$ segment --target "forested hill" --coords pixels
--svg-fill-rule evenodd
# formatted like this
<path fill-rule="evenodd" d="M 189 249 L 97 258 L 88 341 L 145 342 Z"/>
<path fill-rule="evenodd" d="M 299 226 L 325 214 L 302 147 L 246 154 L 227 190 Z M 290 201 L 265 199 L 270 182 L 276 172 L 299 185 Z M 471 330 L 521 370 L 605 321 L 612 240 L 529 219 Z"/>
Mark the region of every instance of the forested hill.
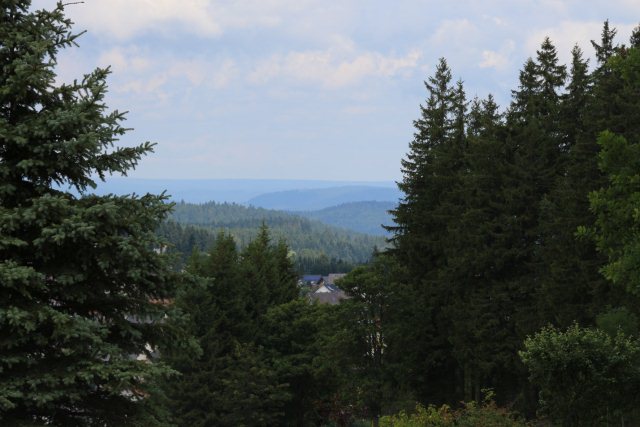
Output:
<path fill-rule="evenodd" d="M 355 185 L 339 186 L 328 188 L 298 189 L 262 194 L 247 201 L 249 205 L 272 209 L 291 211 L 312 211 L 324 209 L 347 203 L 363 201 L 373 201 L 396 202 L 403 196 L 395 185 L 391 187 Z"/>
<path fill-rule="evenodd" d="M 299 212 L 299 214 L 305 217 L 318 220 L 326 224 L 348 229 L 367 234 L 381 236 L 388 236 L 389 234 L 381 225 L 391 225 L 393 221 L 392 217 L 389 211 L 396 207 L 397 203 L 389 201 L 364 201 L 360 202 L 346 203 L 315 211 Z"/>
<path fill-rule="evenodd" d="M 316 269 L 325 270 L 333 266 L 337 267 L 342 261 L 343 269 L 349 267 L 345 264 L 356 264 L 368 261 L 374 248 L 383 248 L 386 243 L 384 237 L 367 235 L 326 225 L 318 221 L 284 212 L 252 207 L 247 207 L 236 204 L 210 202 L 202 204 L 181 203 L 176 204 L 170 220 L 179 224 L 165 223 L 160 231 L 177 249 L 184 253 L 190 253 L 192 246 L 207 248 L 219 230 L 224 230 L 233 235 L 239 246 L 244 247 L 254 238 L 263 223 L 269 227 L 274 240 L 284 239 L 295 253 L 298 264 L 303 270 Z"/>

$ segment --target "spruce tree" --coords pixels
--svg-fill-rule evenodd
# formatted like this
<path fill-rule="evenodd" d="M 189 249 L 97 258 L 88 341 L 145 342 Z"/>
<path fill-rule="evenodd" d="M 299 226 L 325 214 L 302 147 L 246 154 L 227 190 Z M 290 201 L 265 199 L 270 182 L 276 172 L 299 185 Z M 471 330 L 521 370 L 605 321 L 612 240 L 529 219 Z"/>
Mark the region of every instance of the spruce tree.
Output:
<path fill-rule="evenodd" d="M 610 28 L 608 20 L 605 20 L 601 34 L 600 44 L 591 39 L 591 44 L 595 50 L 596 58 L 599 64 L 598 71 L 606 70 L 607 66 L 606 65 L 609 58 L 618 50 L 618 46 L 614 42 L 617 31 L 615 28 Z"/>
<path fill-rule="evenodd" d="M 541 204 L 541 222 L 542 246 L 539 256 L 544 270 L 539 295 L 539 307 L 542 323 L 549 323 L 566 328 L 576 321 L 582 324 L 592 324 L 597 310 L 595 305 L 601 304 L 607 290 L 598 271 L 603 259 L 596 253 L 594 245 L 586 239 L 577 239 L 575 235 L 578 226 L 592 224 L 593 217 L 588 208 L 588 193 L 601 185 L 601 174 L 597 171 L 596 156 L 598 149 L 586 118 L 593 99 L 592 78 L 588 73 L 588 64 L 582 57 L 582 51 L 576 46 L 572 51 L 572 62 L 569 85 L 562 101 L 562 135 L 564 139 L 563 149 L 569 149 L 565 170 L 557 179 L 553 189 Z"/>
<path fill-rule="evenodd" d="M 170 399 L 170 406 L 174 422 L 181 426 L 230 426 L 242 425 L 255 426 L 276 425 L 282 416 L 282 407 L 288 396 L 285 385 L 281 383 L 263 348 L 257 345 L 255 333 L 262 328 L 255 323 L 262 323 L 262 317 L 251 311 L 257 308 L 251 303 L 251 287 L 243 281 L 239 256 L 234 239 L 229 235 L 220 232 L 210 252 L 203 254 L 196 251 L 192 256 L 186 270 L 196 278 L 192 285 L 183 289 L 177 298 L 176 308 L 189 314 L 189 321 L 185 328 L 197 342 L 200 352 L 186 352 L 182 346 L 171 345 L 166 348 L 165 358 L 181 375 L 163 383 L 163 389 Z"/>
<path fill-rule="evenodd" d="M 564 138 L 563 149 L 567 150 L 578 141 L 585 124 L 584 118 L 590 97 L 592 86 L 592 79 L 588 71 L 589 65 L 589 61 L 583 58 L 583 53 L 579 46 L 575 45 L 571 52 L 572 59 L 569 76 L 569 82 L 566 89 L 566 93 L 562 96 L 561 111 L 562 134 Z"/>
<path fill-rule="evenodd" d="M 442 271 L 442 279 L 450 283 L 453 290 L 445 311 L 449 320 L 448 339 L 452 346 L 452 355 L 458 363 L 457 385 L 458 399 L 472 400 L 480 398 L 481 389 L 489 387 L 495 389 L 501 399 L 512 398 L 513 381 L 499 373 L 514 370 L 515 359 L 514 354 L 519 342 L 513 326 L 514 310 L 517 306 L 513 299 L 509 280 L 517 252 L 509 249 L 516 245 L 509 226 L 508 204 L 504 194 L 500 191 L 509 181 L 509 168 L 505 157 L 508 147 L 505 141 L 506 133 L 498 107 L 492 97 L 485 100 L 474 102 L 469 117 L 468 148 L 465 154 L 465 164 L 467 171 L 462 177 L 459 200 L 461 213 L 449 226 L 447 268 Z"/>
<path fill-rule="evenodd" d="M 451 72 L 445 60 L 441 59 L 433 76 L 425 82 L 428 94 L 425 105 L 421 107 L 421 117 L 413 123 L 416 130 L 406 158 L 402 162 L 403 180 L 397 185 L 405 195 L 393 213 L 395 225 L 387 228 L 393 232 L 391 252 L 406 269 L 406 281 L 409 285 L 399 290 L 402 305 L 406 307 L 406 330 L 404 335 L 400 336 L 398 344 L 401 348 L 413 349 L 400 355 L 406 359 L 397 363 L 400 374 L 421 399 L 437 393 L 450 396 L 455 385 L 451 378 L 454 361 L 450 356 L 450 345 L 447 339 L 447 321 L 443 309 L 451 288 L 450 284 L 441 279 L 440 273 L 446 264 L 445 254 L 448 224 L 457 214 L 459 175 L 464 168 L 463 153 L 466 145 L 465 122 L 467 104 L 462 84 L 453 85 Z"/>
<path fill-rule="evenodd" d="M 553 45 L 548 37 L 546 37 L 537 53 L 536 66 L 540 81 L 541 109 L 540 113 L 542 117 L 546 117 L 552 120 L 559 118 L 557 109 L 560 104 L 560 91 L 563 87 L 566 77 L 566 66 L 559 64 L 556 48 Z M 559 124 L 552 122 L 555 127 Z"/>
<path fill-rule="evenodd" d="M 153 360 L 151 352 L 165 332 L 165 307 L 176 278 L 159 252 L 162 246 L 153 232 L 170 209 L 163 196 L 96 196 L 89 193 L 98 180 L 112 174 L 125 174 L 154 146 L 149 143 L 127 148 L 114 146 L 119 136 L 125 133 L 123 113 L 108 110 L 104 102 L 108 69 L 96 69 L 77 81 L 60 85 L 56 84 L 55 61 L 60 50 L 77 44 L 61 2 L 51 11 L 29 11 L 29 0 L 3 1 L 0 13 L 0 228 L 0 425 L 122 425 L 134 422 L 154 377 L 169 370 Z M 149 361 L 138 360 L 145 354 Z M 151 426 L 152 420 L 141 422 Z"/>

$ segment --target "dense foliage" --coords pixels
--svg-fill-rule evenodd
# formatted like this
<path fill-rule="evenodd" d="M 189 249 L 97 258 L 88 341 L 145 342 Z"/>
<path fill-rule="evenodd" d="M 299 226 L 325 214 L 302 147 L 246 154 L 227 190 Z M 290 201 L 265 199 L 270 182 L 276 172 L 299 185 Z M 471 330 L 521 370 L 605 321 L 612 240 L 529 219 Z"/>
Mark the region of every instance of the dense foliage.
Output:
<path fill-rule="evenodd" d="M 146 426 L 155 424 L 153 414 L 142 414 L 142 398 L 147 395 L 154 378 L 170 371 L 163 364 L 141 361 L 139 356 L 149 356 L 167 330 L 161 321 L 166 313 L 165 302 L 177 280 L 157 250 L 161 245 L 154 232 L 170 208 L 163 196 L 122 197 L 90 195 L 98 180 L 112 173 L 125 174 L 153 145 L 148 143 L 133 147 L 113 147 L 119 136 L 124 133 L 122 112 L 109 112 L 104 102 L 108 69 L 96 69 L 73 83 L 57 85 L 54 68 L 59 50 L 75 45 L 76 36 L 60 2 L 53 11 L 29 11 L 30 1 L 2 1 L 0 13 L 0 425 L 121 425 L 139 422 Z M 74 188 L 81 197 L 58 188 Z"/>
<path fill-rule="evenodd" d="M 454 410 L 446 405 L 439 407 L 432 406 L 426 407 L 418 405 L 413 413 L 408 413 L 403 411 L 396 415 L 386 416 L 381 419 L 380 426 L 385 427 L 479 427 L 525 427 L 528 425 L 523 421 L 519 420 L 507 411 L 496 406 L 492 400 L 487 400 L 480 405 L 474 402 L 464 403 L 460 409 Z"/>
<path fill-rule="evenodd" d="M 331 378 L 324 378 L 331 368 L 323 359 L 322 347 L 330 326 L 322 321 L 326 314 L 322 307 L 310 304 L 306 298 L 300 298 L 296 275 L 286 247 L 282 242 L 274 244 L 266 227 L 262 227 L 257 237 L 239 252 L 232 236 L 222 233 L 217 236 L 214 246 L 206 253 L 194 252 L 188 264 L 188 272 L 197 278 L 195 285 L 182 289 L 174 308 L 191 314 L 186 329 L 197 341 L 199 351 L 186 352 L 182 345 L 175 343 L 164 348 L 165 359 L 182 375 L 166 381 L 162 387 L 169 399 L 173 422 L 182 425 L 204 426 L 213 425 L 225 426 L 302 425 L 321 420 L 318 413 L 323 407 L 324 396 L 332 391 Z"/>
<path fill-rule="evenodd" d="M 461 83 L 453 83 L 451 72 L 444 59 L 426 83 L 428 98 L 415 125 L 416 133 L 403 167 L 404 178 L 400 185 L 406 196 L 394 212 L 392 255 L 406 271 L 405 286 L 388 289 L 405 302 L 406 313 L 389 320 L 399 332 L 398 379 L 409 386 L 418 400 L 427 403 L 479 399 L 480 389 L 494 388 L 498 402 L 509 404 L 532 416 L 538 399 L 517 353 L 525 339 L 547 324 L 565 327 L 575 322 L 594 327 L 598 316 L 616 309 L 636 317 L 638 309 L 633 280 L 637 278 L 634 182 L 638 143 L 640 100 L 637 94 L 640 83 L 638 48 L 614 45 L 615 31 L 605 24 L 600 42 L 594 42 L 598 63 L 591 74 L 579 48 L 573 50 L 570 70 L 559 63 L 555 46 L 546 38 L 534 57 L 525 62 L 510 106 L 503 115 L 492 99 L 466 101 Z M 608 129 L 599 139 L 604 151 L 599 160 L 598 135 Z M 625 285 L 615 287 L 607 278 Z"/>
<path fill-rule="evenodd" d="M 595 329 L 583 329 L 574 324 L 563 332 L 551 327 L 545 328 L 534 336 L 525 340 L 525 350 L 521 352 L 522 359 L 529 369 L 531 381 L 540 387 L 540 411 L 546 415 L 553 421 L 564 426 L 595 426 L 620 421 L 623 426 L 625 415 L 635 418 L 640 414 L 631 412 L 640 404 L 640 343 L 635 339 L 619 333 L 612 337 L 603 331 Z"/>

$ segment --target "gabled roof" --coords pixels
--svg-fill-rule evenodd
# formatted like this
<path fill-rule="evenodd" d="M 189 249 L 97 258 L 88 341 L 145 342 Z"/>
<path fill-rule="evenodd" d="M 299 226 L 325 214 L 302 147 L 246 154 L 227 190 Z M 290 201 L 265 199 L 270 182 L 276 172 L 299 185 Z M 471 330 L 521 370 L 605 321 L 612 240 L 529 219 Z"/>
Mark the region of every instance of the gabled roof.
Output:
<path fill-rule="evenodd" d="M 321 304 L 337 304 L 343 299 L 349 298 L 346 293 L 334 285 L 326 284 L 326 283 L 321 285 L 313 292 L 309 294 L 309 298 L 313 301 L 315 301 Z"/>

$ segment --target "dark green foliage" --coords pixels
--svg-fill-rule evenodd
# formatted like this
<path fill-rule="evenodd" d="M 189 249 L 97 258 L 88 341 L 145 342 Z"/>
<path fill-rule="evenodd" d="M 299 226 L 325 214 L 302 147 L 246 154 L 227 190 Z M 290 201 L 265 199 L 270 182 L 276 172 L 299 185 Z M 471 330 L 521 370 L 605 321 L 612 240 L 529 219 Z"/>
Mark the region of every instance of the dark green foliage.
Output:
<path fill-rule="evenodd" d="M 171 405 L 177 425 L 265 426 L 294 424 L 313 417 L 314 396 L 318 394 L 312 361 L 317 356 L 316 331 L 320 325 L 315 321 L 317 310 L 305 300 L 298 300 L 297 276 L 294 271 L 287 246 L 283 243 L 272 244 L 268 229 L 263 225 L 256 239 L 238 254 L 234 237 L 220 232 L 211 251 L 203 254 L 195 251 L 189 261 L 188 271 L 198 278 L 195 284 L 183 290 L 176 302 L 176 308 L 189 313 L 190 320 L 187 329 L 198 341 L 200 352 L 185 353 L 181 347 L 169 346 L 164 353 L 166 358 L 181 376 L 165 383 L 163 388 L 171 398 Z"/>
<path fill-rule="evenodd" d="M 512 283 L 520 253 L 517 246 L 518 231 L 509 212 L 512 208 L 506 194 L 496 190 L 505 188 L 511 181 L 509 164 L 504 159 L 510 148 L 507 143 L 500 141 L 505 135 L 504 125 L 493 98 L 482 101 L 475 100 L 472 105 L 469 132 L 469 145 L 464 158 L 468 169 L 462 176 L 458 192 L 463 212 L 449 224 L 449 236 L 447 240 L 447 266 L 440 271 L 441 280 L 450 285 L 451 295 L 445 309 L 448 322 L 448 340 L 452 347 L 451 358 L 458 362 L 458 392 L 467 400 L 480 399 L 480 389 L 491 386 L 504 394 L 506 386 L 502 382 L 500 371 L 514 372 L 514 352 L 519 343 L 515 322 L 518 305 Z"/>
<path fill-rule="evenodd" d="M 136 355 L 148 355 L 170 330 L 161 322 L 167 310 L 164 304 L 177 280 L 158 250 L 162 245 L 153 232 L 170 211 L 163 196 L 124 197 L 91 195 L 86 192 L 97 185 L 93 180 L 114 173 L 126 174 L 153 145 L 148 143 L 129 148 L 113 147 L 119 136 L 124 133 L 122 112 L 108 112 L 104 102 L 108 69 L 97 69 L 78 81 L 57 87 L 54 68 L 59 50 L 74 45 L 77 36 L 72 33 L 61 3 L 52 11 L 29 12 L 30 1 L 3 1 L 0 13 L 0 226 L 0 424 L 95 425 L 121 425 L 129 423 L 157 424 L 141 403 L 157 376 L 170 372 L 164 364 L 137 360 Z M 55 187 L 73 187 L 83 195 L 78 198 Z"/>
<path fill-rule="evenodd" d="M 398 342 L 390 341 L 387 353 L 393 356 L 395 345 L 403 350 L 397 372 L 398 390 L 408 389 L 423 403 L 453 402 L 480 398 L 480 389 L 495 388 L 497 399 L 531 415 L 537 402 L 517 352 L 526 337 L 548 323 L 567 327 L 577 320 L 593 326 L 599 314 L 623 305 L 630 307 L 630 319 L 637 315 L 634 299 L 609 284 L 599 273 L 606 260 L 591 241 L 575 234 L 580 226 L 593 227 L 599 211 L 590 212 L 588 194 L 607 183 L 598 167 L 596 135 L 602 130 L 610 127 L 634 142 L 638 136 L 640 85 L 637 49 L 621 49 L 614 44 L 615 31 L 605 23 L 601 42 L 595 44 L 599 67 L 591 75 L 579 49 L 574 47 L 569 76 L 549 38 L 544 40 L 536 56 L 525 63 L 511 105 L 503 117 L 492 98 L 472 101 L 467 115 L 462 85 L 452 85 L 450 72 L 443 60 L 427 83 L 428 99 L 416 124 L 416 134 L 403 165 L 404 179 L 398 186 L 406 194 L 393 214 L 396 225 L 387 228 L 393 232 L 391 254 L 406 273 L 393 290 L 395 304 L 401 304 L 405 315 L 398 317 Z M 610 231 L 595 233 L 601 237 L 608 234 L 617 254 L 637 252 L 624 245 L 635 240 L 634 204 L 622 205 L 633 198 L 631 171 L 623 184 L 619 179 L 618 192 L 603 196 L 598 222 L 606 218 Z M 631 148 L 622 155 L 632 172 L 639 155 Z M 610 213 L 614 202 L 619 205 L 620 222 Z M 625 283 L 638 276 L 630 263 Z M 610 325 L 617 319 L 600 317 Z"/>
<path fill-rule="evenodd" d="M 640 145 L 628 143 L 625 138 L 605 131 L 598 140 L 602 148 L 599 165 L 603 172 L 607 174 L 610 185 L 590 194 L 591 207 L 596 216 L 594 236 L 598 249 L 608 257 L 608 264 L 602 269 L 605 277 L 632 294 L 640 295 L 640 241 L 638 215 L 638 195 L 637 183 L 640 178 Z"/>
<path fill-rule="evenodd" d="M 618 333 L 622 333 L 627 336 L 633 336 L 638 337 L 639 328 L 638 317 L 632 312 L 625 307 L 618 307 L 599 314 L 596 319 L 596 323 L 597 327 L 605 332 L 612 337 L 616 336 Z"/>
<path fill-rule="evenodd" d="M 247 310 L 252 316 L 259 317 L 265 314 L 268 308 L 291 301 L 298 296 L 297 277 L 289 256 L 288 247 L 281 241 L 277 246 L 272 246 L 268 230 L 263 224 L 257 237 L 243 250 L 239 266 L 243 280 L 248 288 L 245 297 L 247 301 Z"/>
<path fill-rule="evenodd" d="M 202 252 L 211 248 L 215 241 L 216 234 L 214 231 L 190 225 L 183 225 L 173 221 L 169 220 L 164 222 L 158 227 L 157 234 L 168 243 L 167 252 L 174 254 L 178 257 L 178 265 L 181 269 L 195 248 Z"/>
<path fill-rule="evenodd" d="M 376 419 L 398 398 L 389 386 L 393 381 L 396 366 L 389 364 L 389 358 L 397 360 L 399 347 L 388 341 L 395 338 L 388 335 L 393 333 L 393 324 L 398 321 L 393 306 L 398 309 L 392 290 L 397 286 L 400 275 L 399 268 L 392 258 L 382 255 L 377 255 L 370 265 L 357 268 L 338 281 L 338 285 L 348 294 L 349 299 L 342 301 L 338 310 L 337 326 L 342 332 L 336 335 L 334 343 L 339 350 L 339 363 L 347 370 L 342 389 L 345 396 L 349 396 L 351 403 L 360 415 Z"/>
<path fill-rule="evenodd" d="M 333 318 L 327 318 L 325 313 L 329 307 L 309 304 L 306 299 L 296 299 L 269 309 L 262 320 L 259 342 L 265 351 L 279 383 L 286 384 L 285 390 L 289 393 L 289 399 L 284 403 L 282 415 L 277 424 L 283 426 L 317 425 L 323 416 L 319 413 L 321 406 L 319 402 L 327 399 L 334 387 L 332 376 L 322 369 L 322 364 L 318 362 L 326 350 L 324 335 L 330 334 L 335 325 Z"/>
<path fill-rule="evenodd" d="M 611 337 L 602 331 L 591 329 L 583 329 L 575 325 L 563 332 L 551 327 L 545 328 L 534 336 L 525 340 L 525 349 L 520 354 L 530 373 L 530 380 L 540 388 L 540 399 L 541 411 L 554 421 L 563 426 L 587 426 L 598 425 L 623 419 L 625 414 L 639 405 L 640 387 L 640 346 L 636 340 L 621 334 Z"/>
<path fill-rule="evenodd" d="M 602 175 L 597 168 L 596 155 L 598 147 L 594 139 L 593 126 L 585 117 L 591 113 L 596 100 L 593 94 L 591 78 L 587 73 L 587 62 L 582 59 L 582 53 L 579 48 L 573 47 L 570 80 L 562 105 L 562 126 L 565 142 L 562 147 L 568 150 L 568 154 L 565 172 L 557 178 L 554 187 L 541 203 L 541 221 L 542 247 L 539 258 L 545 270 L 539 294 L 539 307 L 544 319 L 558 326 L 566 327 L 577 321 L 586 324 L 593 324 L 595 314 L 611 298 L 608 286 L 598 271 L 603 262 L 603 257 L 596 253 L 595 246 L 587 239 L 578 239 L 575 235 L 577 227 L 592 224 L 594 219 L 588 208 L 587 194 L 600 186 L 602 182 Z"/>
<path fill-rule="evenodd" d="M 392 214 L 396 225 L 387 227 L 393 234 L 391 252 L 406 269 L 408 286 L 402 288 L 403 300 L 406 306 L 408 324 L 412 324 L 413 330 L 405 335 L 407 341 L 398 345 L 410 350 L 404 353 L 405 360 L 398 363 L 403 375 L 420 396 L 426 396 L 435 390 L 430 383 L 438 380 L 439 396 L 446 396 L 452 383 L 445 373 L 451 370 L 451 361 L 448 357 L 449 345 L 446 332 L 446 320 L 442 309 L 449 293 L 449 284 L 439 280 L 438 273 L 443 264 L 448 221 L 458 213 L 456 188 L 459 184 L 459 172 L 463 169 L 462 154 L 465 147 L 464 137 L 460 128 L 460 119 L 466 108 L 466 103 L 461 85 L 453 86 L 451 72 L 445 60 L 441 59 L 435 72 L 425 83 L 428 94 L 425 106 L 421 107 L 421 117 L 413 123 L 416 129 L 413 140 L 409 145 L 410 151 L 402 162 L 403 180 L 397 185 L 406 194 Z"/>
<path fill-rule="evenodd" d="M 601 39 L 599 44 L 592 40 L 591 43 L 595 51 L 597 61 L 600 67 L 598 71 L 606 70 L 607 65 L 606 64 L 611 56 L 615 53 L 618 47 L 613 42 L 618 31 L 614 28 L 610 28 L 608 20 L 605 20 L 601 35 Z"/>
<path fill-rule="evenodd" d="M 464 403 L 461 409 L 453 410 L 447 404 L 440 407 L 431 406 L 425 407 L 418 404 L 412 413 L 400 412 L 399 414 L 383 417 L 380 423 L 382 427 L 463 427 L 524 427 L 529 425 L 505 409 L 497 407 L 495 403 L 491 400 L 489 395 L 481 405 L 474 402 Z"/>

